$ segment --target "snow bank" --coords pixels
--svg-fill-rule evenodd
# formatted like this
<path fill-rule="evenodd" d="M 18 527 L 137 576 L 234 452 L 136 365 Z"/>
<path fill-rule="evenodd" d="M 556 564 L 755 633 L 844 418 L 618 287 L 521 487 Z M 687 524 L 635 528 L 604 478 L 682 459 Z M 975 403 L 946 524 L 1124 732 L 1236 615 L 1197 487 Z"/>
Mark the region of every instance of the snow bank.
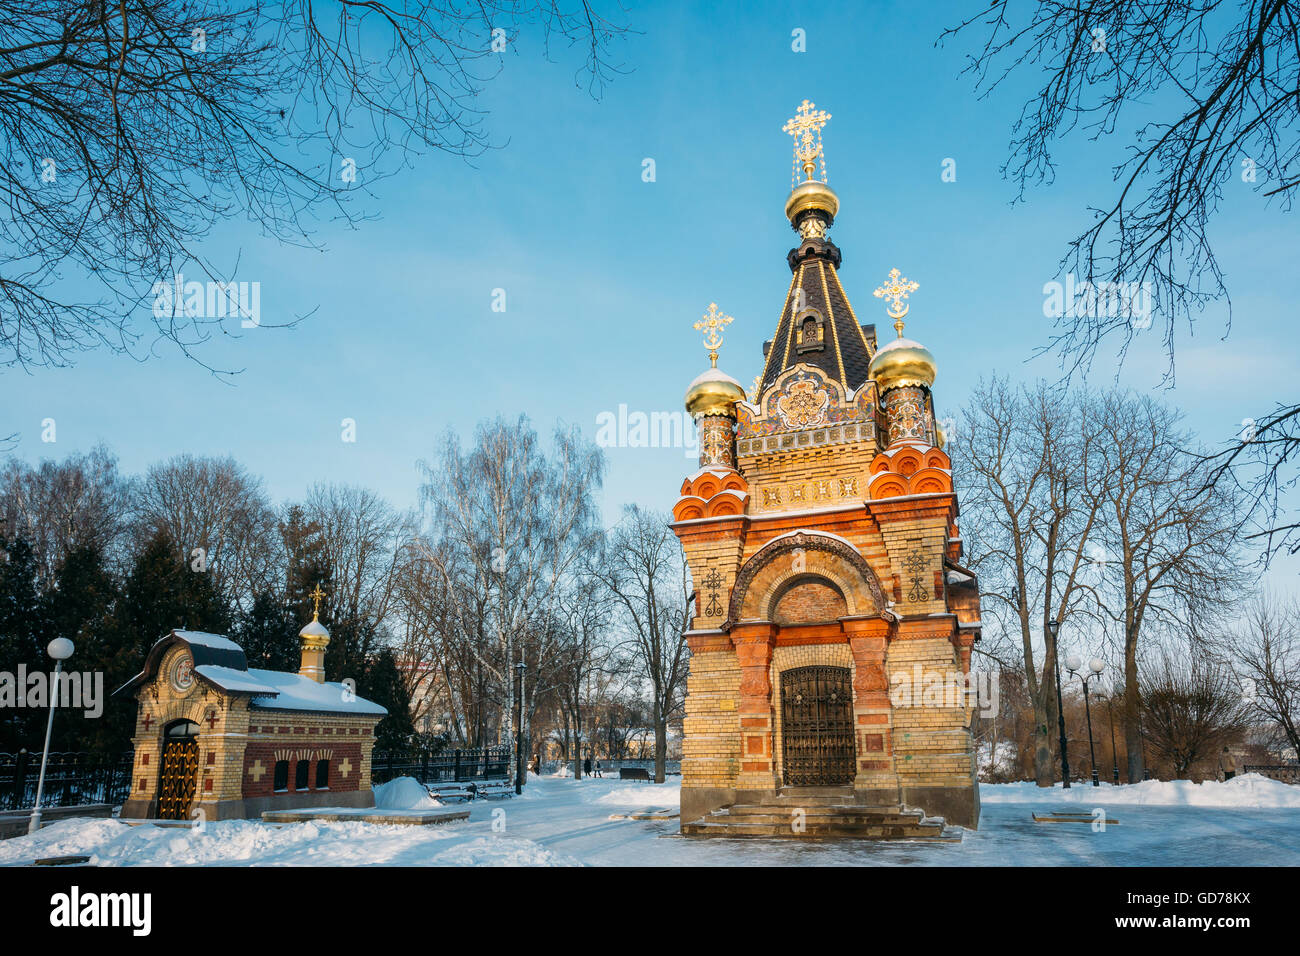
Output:
<path fill-rule="evenodd" d="M 981 784 L 980 799 L 985 804 L 1002 803 L 1177 806 L 1254 808 L 1300 808 L 1300 787 L 1282 783 L 1257 774 L 1246 774 L 1225 782 L 1207 781 L 1199 784 L 1188 781 L 1144 781 L 1138 784 L 1106 785 L 1096 788 L 1088 784 L 1073 783 L 1068 791 L 1057 785 L 1042 789 L 1032 782 L 1020 782 L 1004 784 Z"/>
<path fill-rule="evenodd" d="M 638 784 L 618 786 L 595 798 L 592 802 L 605 805 L 616 805 L 624 807 L 654 807 L 677 806 L 680 801 L 680 780 L 658 784 Z"/>
<path fill-rule="evenodd" d="M 494 836 L 481 837 L 458 844 L 433 856 L 429 861 L 430 865 L 453 866 L 582 866 L 581 862 L 574 858 L 548 850 L 531 840 Z"/>
<path fill-rule="evenodd" d="M 374 787 L 375 803 L 378 808 L 394 810 L 419 810 L 436 808 L 442 806 L 441 802 L 431 796 L 424 786 L 412 777 L 399 777 Z"/>

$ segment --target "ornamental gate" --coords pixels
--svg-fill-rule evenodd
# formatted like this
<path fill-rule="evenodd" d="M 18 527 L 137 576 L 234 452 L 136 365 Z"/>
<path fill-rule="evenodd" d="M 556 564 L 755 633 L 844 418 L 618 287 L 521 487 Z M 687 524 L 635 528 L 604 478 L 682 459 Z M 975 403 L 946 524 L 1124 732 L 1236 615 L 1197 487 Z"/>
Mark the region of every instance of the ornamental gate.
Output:
<path fill-rule="evenodd" d="M 158 806 L 158 817 L 162 819 L 188 819 L 190 807 L 196 792 L 198 761 L 197 725 L 190 721 L 181 721 L 167 728 L 161 759 Z"/>
<path fill-rule="evenodd" d="M 784 671 L 781 676 L 783 783 L 788 786 L 838 786 L 852 783 L 855 775 L 855 748 L 853 724 L 851 674 L 847 667 L 809 666 Z"/>

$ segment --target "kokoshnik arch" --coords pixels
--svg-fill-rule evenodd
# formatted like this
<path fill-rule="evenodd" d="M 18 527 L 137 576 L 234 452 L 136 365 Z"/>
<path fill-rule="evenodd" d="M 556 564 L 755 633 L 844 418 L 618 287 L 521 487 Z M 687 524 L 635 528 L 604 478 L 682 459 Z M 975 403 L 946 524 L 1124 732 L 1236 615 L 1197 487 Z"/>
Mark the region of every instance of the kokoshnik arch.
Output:
<path fill-rule="evenodd" d="M 795 183 L 784 210 L 800 242 L 787 256 L 792 281 L 751 395 L 716 366 L 722 330 L 732 320 L 712 305 L 699 323 L 712 364 L 686 391 L 686 407 L 700 431 L 700 469 L 684 480 L 672 517 L 696 586 L 683 743 L 681 821 L 687 825 L 720 808 L 746 804 L 780 804 L 787 796 L 843 795 L 852 806 L 909 806 L 972 828 L 980 815 L 968 701 L 926 702 L 891 694 L 889 674 L 922 670 L 949 684 L 969 674 L 971 646 L 980 636 L 980 600 L 976 577 L 964 567 L 951 468 L 930 396 L 937 369 L 931 352 L 903 335 L 908 295 L 919 287 L 894 269 L 874 295 L 885 300 L 898 337 L 878 348 L 874 324 L 860 324 L 838 277 L 842 252 L 826 237 L 840 206 L 826 180 L 821 131 L 829 117 L 806 100 L 784 129 L 794 137 Z"/>

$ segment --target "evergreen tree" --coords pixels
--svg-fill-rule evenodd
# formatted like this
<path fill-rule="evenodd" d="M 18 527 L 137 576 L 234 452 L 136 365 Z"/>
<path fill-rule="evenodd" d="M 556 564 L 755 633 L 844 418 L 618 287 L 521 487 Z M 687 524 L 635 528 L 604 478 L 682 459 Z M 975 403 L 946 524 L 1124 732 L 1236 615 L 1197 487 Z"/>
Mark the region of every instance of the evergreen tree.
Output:
<path fill-rule="evenodd" d="M 286 671 L 297 671 L 300 660 L 300 647 L 297 634 L 301 627 L 292 610 L 276 595 L 267 590 L 256 596 L 248 612 L 241 615 L 237 639 L 243 648 L 249 667 Z"/>
<path fill-rule="evenodd" d="M 358 686 L 358 695 L 388 708 L 388 715 L 376 725 L 376 738 L 375 749 L 383 751 L 402 751 L 408 748 L 415 729 L 410 716 L 410 696 L 402 679 L 393 650 L 384 647 L 372 660 Z"/>
<path fill-rule="evenodd" d="M 90 720 L 81 710 L 60 711 L 55 718 L 54 736 L 60 750 L 86 750 L 125 749 L 127 745 L 114 730 L 134 718 L 134 700 L 108 696 L 118 685 L 112 679 L 122 672 L 121 632 L 114 625 L 113 615 L 118 597 L 117 585 L 105 566 L 103 553 L 96 544 L 75 547 L 57 568 L 54 584 L 44 597 L 45 615 L 49 625 L 51 638 L 62 637 L 74 642 L 75 653 L 65 666 L 83 674 L 102 674 L 103 710 L 99 718 Z M 124 665 L 139 668 L 140 661 Z"/>
<path fill-rule="evenodd" d="M 45 652 L 49 629 L 38 587 L 38 562 L 32 547 L 21 537 L 10 539 L 0 536 L 0 666 L 16 675 L 20 663 L 30 671 L 52 669 L 52 664 Z M 24 746 L 30 751 L 42 747 L 46 711 L 29 707 L 6 706 L 0 709 L 0 751 L 15 752 Z"/>

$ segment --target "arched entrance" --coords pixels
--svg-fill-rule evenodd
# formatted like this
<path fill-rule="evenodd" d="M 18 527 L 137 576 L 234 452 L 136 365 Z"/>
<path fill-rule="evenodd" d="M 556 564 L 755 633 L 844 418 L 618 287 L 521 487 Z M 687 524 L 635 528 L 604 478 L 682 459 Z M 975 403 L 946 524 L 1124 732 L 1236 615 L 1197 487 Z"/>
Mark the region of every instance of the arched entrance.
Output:
<path fill-rule="evenodd" d="M 845 667 L 805 666 L 781 672 L 782 744 L 782 781 L 784 786 L 836 786 L 852 784 L 855 774 L 855 745 L 853 725 L 853 693 L 850 669 Z"/>
<path fill-rule="evenodd" d="M 162 751 L 158 794 L 158 817 L 162 819 L 188 819 L 191 804 L 196 792 L 198 761 L 198 724 L 189 720 L 179 720 L 168 724 L 164 730 L 164 743 Z"/>

